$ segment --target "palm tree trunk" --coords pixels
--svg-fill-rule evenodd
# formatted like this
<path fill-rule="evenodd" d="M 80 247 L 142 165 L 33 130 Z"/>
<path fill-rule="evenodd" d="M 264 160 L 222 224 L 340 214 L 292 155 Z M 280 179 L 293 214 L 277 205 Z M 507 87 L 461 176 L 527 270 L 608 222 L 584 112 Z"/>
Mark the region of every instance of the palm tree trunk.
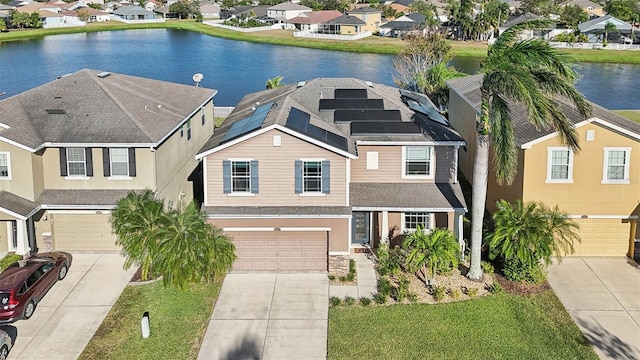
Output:
<path fill-rule="evenodd" d="M 486 202 L 487 182 L 489 162 L 489 135 L 483 134 L 477 134 L 476 147 L 473 172 L 472 197 L 472 217 L 471 240 L 471 260 L 470 269 L 467 275 L 468 279 L 477 280 L 481 279 L 483 275 L 481 265 L 482 228 Z"/>

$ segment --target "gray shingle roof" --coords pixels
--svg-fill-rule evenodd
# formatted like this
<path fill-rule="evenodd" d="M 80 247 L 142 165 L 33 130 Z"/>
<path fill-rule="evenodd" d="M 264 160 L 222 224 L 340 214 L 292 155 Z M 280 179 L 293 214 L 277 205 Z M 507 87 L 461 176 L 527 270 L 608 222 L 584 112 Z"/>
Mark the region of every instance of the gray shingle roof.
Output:
<path fill-rule="evenodd" d="M 311 11 L 312 9 L 306 6 L 301 5 L 292 3 L 290 2 L 285 2 L 267 8 L 267 10 L 283 10 L 287 11 L 288 10 L 302 10 Z"/>
<path fill-rule="evenodd" d="M 215 90 L 113 73 L 103 77 L 98 77 L 101 71 L 84 69 L 22 93 L 0 101 L 0 122 L 11 127 L 7 129 L 0 129 L 0 136 L 33 149 L 53 144 L 145 144 L 156 144 L 174 131 L 191 113 L 216 94 Z"/>
<path fill-rule="evenodd" d="M 351 215 L 351 209 L 347 207 L 306 206 L 306 207 L 295 206 L 245 207 L 208 206 L 203 208 L 207 214 L 214 215 L 226 215 L 224 216 L 234 215 L 240 217 L 258 215 L 320 215 Z"/>
<path fill-rule="evenodd" d="M 7 191 L 0 190 L 0 209 L 5 209 L 7 210 L 25 217 L 38 207 L 38 203 L 33 202 L 29 200 L 16 195 Z"/>
<path fill-rule="evenodd" d="M 364 208 L 387 208 L 410 209 L 451 209 L 466 210 L 466 205 L 460 184 L 437 183 L 350 183 L 350 202 L 353 207 Z"/>
<path fill-rule="evenodd" d="M 114 208 L 118 200 L 124 197 L 128 194 L 129 190 L 100 190 L 96 189 L 82 190 L 71 190 L 45 189 L 36 200 L 42 206 L 48 208 L 63 208 L 69 206 L 87 206 L 92 208 L 109 209 Z"/>
<path fill-rule="evenodd" d="M 621 20 L 616 18 L 611 15 L 604 15 L 606 16 L 596 18 L 579 24 L 578 27 L 579 31 L 584 33 L 594 31 L 600 31 L 604 30 L 606 24 L 609 22 L 615 25 L 618 31 L 623 31 L 628 32 L 632 29 L 631 25 Z"/>
<path fill-rule="evenodd" d="M 347 14 L 361 14 L 376 13 L 380 13 L 382 12 L 380 9 L 368 7 L 363 7 L 359 8 L 347 11 Z"/>
<path fill-rule="evenodd" d="M 357 17 L 350 15 L 343 15 L 341 16 L 331 20 L 327 21 L 326 24 L 348 25 L 366 25 L 366 22 Z"/>
<path fill-rule="evenodd" d="M 536 20 L 545 20 L 545 18 L 532 13 L 527 13 L 520 16 L 511 19 L 506 22 L 499 27 L 502 28 L 508 28 L 512 26 L 520 24 L 527 21 Z"/>
<path fill-rule="evenodd" d="M 510 113 L 513 124 L 516 144 L 520 146 L 556 131 L 552 128 L 546 129 L 538 129 L 529 123 L 527 113 L 524 107 L 517 104 L 510 103 Z M 480 90 L 483 74 L 474 75 L 450 80 L 447 83 L 451 89 L 459 95 L 479 113 L 481 101 L 481 94 Z M 592 116 L 610 123 L 637 134 L 640 134 L 640 124 L 634 122 L 616 114 L 596 104 L 590 102 L 593 108 Z M 571 103 L 565 100 L 559 99 L 558 101 L 561 109 L 572 123 L 577 124 L 587 119 L 581 117 L 579 113 Z"/>
<path fill-rule="evenodd" d="M 147 10 L 139 6 L 135 5 L 130 5 L 132 6 L 124 6 L 117 9 L 113 11 L 113 14 L 118 15 L 126 16 L 131 15 L 153 15 L 153 12 Z"/>

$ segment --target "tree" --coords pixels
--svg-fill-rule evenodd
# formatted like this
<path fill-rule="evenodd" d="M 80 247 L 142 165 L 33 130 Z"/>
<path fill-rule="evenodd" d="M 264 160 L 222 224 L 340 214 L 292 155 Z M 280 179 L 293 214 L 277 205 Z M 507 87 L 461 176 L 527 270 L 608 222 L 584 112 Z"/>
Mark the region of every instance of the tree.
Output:
<path fill-rule="evenodd" d="M 504 32 L 488 50 L 488 55 L 482 67 L 483 79 L 481 87 L 481 110 L 477 134 L 473 174 L 471 249 L 471 263 L 468 278 L 476 280 L 482 278 L 481 261 L 482 227 L 485 209 L 488 171 L 489 167 L 489 147 L 493 146 L 495 174 L 500 184 L 511 184 L 517 172 L 517 154 L 510 108 L 515 104 L 522 106 L 527 111 L 528 121 L 537 128 L 552 128 L 557 131 L 561 142 L 575 151 L 579 151 L 578 136 L 573 125 L 559 108 L 558 97 L 568 99 L 575 106 L 581 117 L 587 118 L 591 111 L 590 105 L 575 87 L 575 82 L 578 77 L 567 56 L 550 47 L 547 41 L 537 38 L 518 41 L 519 33 L 526 29 L 540 29 L 548 27 L 548 21 L 533 20 L 511 27 Z"/>
<path fill-rule="evenodd" d="M 607 21 L 604 27 L 603 44 L 606 44 L 608 40 L 608 34 L 611 33 L 618 33 L 617 27 L 611 22 Z"/>
<path fill-rule="evenodd" d="M 409 11 L 412 13 L 416 13 L 421 14 L 425 16 L 425 24 L 430 28 L 436 28 L 440 23 L 437 17 L 437 10 L 436 6 L 432 4 L 428 4 L 425 0 L 416 0 L 409 4 Z"/>
<path fill-rule="evenodd" d="M 610 0 L 605 3 L 604 7 L 604 11 L 608 14 L 614 17 L 627 22 L 638 22 L 640 19 L 640 1 L 636 0 Z"/>
<path fill-rule="evenodd" d="M 12 10 L 10 14 L 10 23 L 13 28 L 24 29 L 22 28 L 30 27 L 30 23 L 31 19 L 29 14 Z"/>
<path fill-rule="evenodd" d="M 421 271 L 423 275 L 426 286 L 433 286 L 435 274 L 440 271 L 446 271 L 456 267 L 458 264 L 460 251 L 459 244 L 449 229 L 435 229 L 429 232 L 425 232 L 419 225 L 416 230 L 405 238 L 403 244 L 403 248 L 408 251 L 405 264 L 410 271 Z M 431 274 L 429 280 L 427 274 Z"/>
<path fill-rule="evenodd" d="M 566 5 L 562 10 L 560 17 L 560 21 L 565 24 L 572 28 L 576 28 L 578 24 L 579 24 L 588 20 L 588 15 L 577 5 Z"/>
<path fill-rule="evenodd" d="M 199 5 L 199 1 L 182 0 L 169 5 L 169 12 L 174 13 L 181 19 L 198 18 L 198 15 L 201 15 Z"/>
<path fill-rule="evenodd" d="M 282 76 L 277 76 L 277 77 L 270 79 L 267 80 L 265 85 L 266 87 L 266 89 L 274 89 L 280 87 L 281 87 L 284 85 L 280 82 L 285 78 Z"/>
<path fill-rule="evenodd" d="M 529 274 L 535 273 L 540 266 L 549 266 L 554 256 L 560 261 L 564 255 L 574 253 L 574 242 L 580 242 L 580 237 L 574 232 L 580 228 L 574 221 L 570 219 L 556 207 L 550 208 L 539 202 L 531 202 L 524 205 L 520 199 L 514 205 L 504 200 L 500 200 L 497 204 L 497 210 L 493 215 L 495 228 L 488 238 L 488 242 L 492 258 L 498 257 L 502 258 L 506 269 L 505 274 L 513 280 L 534 280 Z"/>
<path fill-rule="evenodd" d="M 3 32 L 7 30 L 7 27 L 5 22 L 4 19 L 0 19 L 0 32 Z"/>
<path fill-rule="evenodd" d="M 88 10 L 84 8 L 81 8 L 76 11 L 77 14 L 79 19 L 82 21 L 87 21 L 90 17 Z"/>
<path fill-rule="evenodd" d="M 144 281 L 148 279 L 149 272 L 153 269 L 153 260 L 157 253 L 158 249 L 159 230 L 168 223 L 164 213 L 163 202 L 155 197 L 154 193 L 149 189 L 139 193 L 131 191 L 123 198 L 119 200 L 111 215 L 111 221 L 113 232 L 117 237 L 116 244 L 121 246 L 126 258 L 124 266 L 128 270 L 132 265 L 141 266 L 141 279 Z"/>
<path fill-rule="evenodd" d="M 158 233 L 159 242 L 157 255 L 154 259 L 154 267 L 163 274 L 163 285 L 182 288 L 191 283 L 199 283 L 213 280 L 216 276 L 229 270 L 235 259 L 235 247 L 228 237 L 224 236 L 221 231 L 206 221 L 206 215 L 197 208 L 193 201 L 183 210 L 170 210 L 167 215 L 168 223 L 160 229 Z"/>

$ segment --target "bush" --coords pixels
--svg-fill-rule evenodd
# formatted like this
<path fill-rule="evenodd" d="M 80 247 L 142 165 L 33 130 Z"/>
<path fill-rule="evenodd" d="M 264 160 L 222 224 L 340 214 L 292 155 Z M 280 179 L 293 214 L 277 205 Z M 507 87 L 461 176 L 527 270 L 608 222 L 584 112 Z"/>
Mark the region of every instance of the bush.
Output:
<path fill-rule="evenodd" d="M 466 292 L 467 295 L 471 298 L 476 298 L 478 295 L 478 289 L 476 288 L 468 288 Z"/>
<path fill-rule="evenodd" d="M 433 294 L 432 294 L 434 298 L 437 302 L 443 301 L 446 295 L 447 291 L 447 290 L 445 286 L 435 286 L 433 289 Z"/>
<path fill-rule="evenodd" d="M 393 291 L 393 287 L 388 277 L 383 277 L 378 280 L 378 282 L 377 289 L 379 294 L 384 295 L 382 296 L 387 297 L 391 296 L 391 295 Z"/>
<path fill-rule="evenodd" d="M 458 288 L 454 288 L 456 289 L 452 289 L 450 293 L 451 297 L 455 300 L 459 300 L 461 298 L 462 294 L 461 290 Z"/>
<path fill-rule="evenodd" d="M 350 282 L 355 280 L 355 273 L 351 273 L 351 272 L 346 275 L 346 279 L 349 283 Z"/>
<path fill-rule="evenodd" d="M 351 274 L 355 274 L 356 272 L 356 263 L 354 259 L 349 259 L 349 273 Z"/>
<path fill-rule="evenodd" d="M 340 298 L 336 296 L 332 296 L 329 301 L 330 302 L 330 306 L 335 307 L 340 305 L 341 304 L 341 300 Z"/>
<path fill-rule="evenodd" d="M 8 253 L 1 259 L 0 260 L 0 272 L 4 271 L 8 266 L 18 261 L 23 259 L 22 255 L 20 255 L 13 253 Z"/>
<path fill-rule="evenodd" d="M 377 251 L 378 263 L 377 269 L 380 276 L 384 276 L 390 274 L 399 274 L 402 269 L 402 265 L 405 260 L 405 255 L 401 248 L 397 246 L 392 249 L 389 249 L 389 245 L 386 242 L 380 245 Z"/>
<path fill-rule="evenodd" d="M 496 281 L 495 281 L 491 284 L 486 286 L 486 289 L 491 293 L 495 294 L 499 294 L 503 292 L 503 289 L 501 285 Z"/>
<path fill-rule="evenodd" d="M 518 282 L 525 282 L 539 284 L 545 281 L 546 277 L 546 273 L 540 264 L 531 267 L 523 263 L 517 259 L 507 260 L 503 265 L 503 273 L 508 280 Z"/>
<path fill-rule="evenodd" d="M 416 303 L 418 301 L 418 297 L 417 293 L 411 292 L 410 292 L 407 297 L 410 302 L 412 303 Z"/>
<path fill-rule="evenodd" d="M 348 296 L 344 298 L 344 303 L 349 306 L 351 306 L 355 304 L 356 303 L 356 299 L 350 296 Z"/>
<path fill-rule="evenodd" d="M 410 293 L 409 287 L 410 283 L 410 280 L 405 276 L 401 276 L 398 281 L 398 287 L 394 288 L 392 296 L 396 301 L 401 302 L 405 299 L 407 298 Z"/>
<path fill-rule="evenodd" d="M 336 275 L 334 274 L 330 274 L 329 273 L 328 278 L 330 281 L 334 281 L 336 279 Z"/>
<path fill-rule="evenodd" d="M 384 296 L 386 295 L 380 293 L 376 293 L 373 298 L 374 301 L 378 304 L 386 304 L 387 300 L 388 300 L 388 296 Z"/>
<path fill-rule="evenodd" d="M 483 273 L 488 274 L 493 274 L 495 271 L 495 269 L 492 263 L 485 261 L 481 261 L 481 266 Z"/>
<path fill-rule="evenodd" d="M 347 282 L 348 280 L 347 281 L 347 276 L 343 275 L 344 276 L 340 276 L 339 279 L 340 282 Z"/>
<path fill-rule="evenodd" d="M 364 306 L 368 306 L 370 305 L 372 300 L 370 298 L 366 297 L 361 297 L 359 300 L 361 305 Z"/>

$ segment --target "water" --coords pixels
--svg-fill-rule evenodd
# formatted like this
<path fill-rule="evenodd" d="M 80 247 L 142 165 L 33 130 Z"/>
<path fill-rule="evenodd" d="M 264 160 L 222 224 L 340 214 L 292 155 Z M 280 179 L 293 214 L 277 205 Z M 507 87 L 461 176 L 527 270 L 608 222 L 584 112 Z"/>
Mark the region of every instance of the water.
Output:
<path fill-rule="evenodd" d="M 160 29 L 148 29 L 49 36 L 41 39 L 4 43 L 0 44 L 0 91 L 6 92 L 4 98 L 27 90 L 53 80 L 59 76 L 86 68 L 115 72 L 186 84 L 193 84 L 192 75 L 199 72 L 204 74 L 203 86 L 217 89 L 216 105 L 233 106 L 246 94 L 264 89 L 266 80 L 278 76 L 284 76 L 283 83 L 290 84 L 318 77 L 353 77 L 393 86 L 392 63 L 394 56 L 386 55 L 350 53 L 259 44 L 226 40 L 187 31 Z M 640 65 L 629 65 L 580 64 L 580 73 L 584 76 L 576 85 L 588 99 L 610 109 L 640 109 Z M 458 58 L 451 63 L 466 73 L 475 73 L 479 68 L 478 59 Z"/>

